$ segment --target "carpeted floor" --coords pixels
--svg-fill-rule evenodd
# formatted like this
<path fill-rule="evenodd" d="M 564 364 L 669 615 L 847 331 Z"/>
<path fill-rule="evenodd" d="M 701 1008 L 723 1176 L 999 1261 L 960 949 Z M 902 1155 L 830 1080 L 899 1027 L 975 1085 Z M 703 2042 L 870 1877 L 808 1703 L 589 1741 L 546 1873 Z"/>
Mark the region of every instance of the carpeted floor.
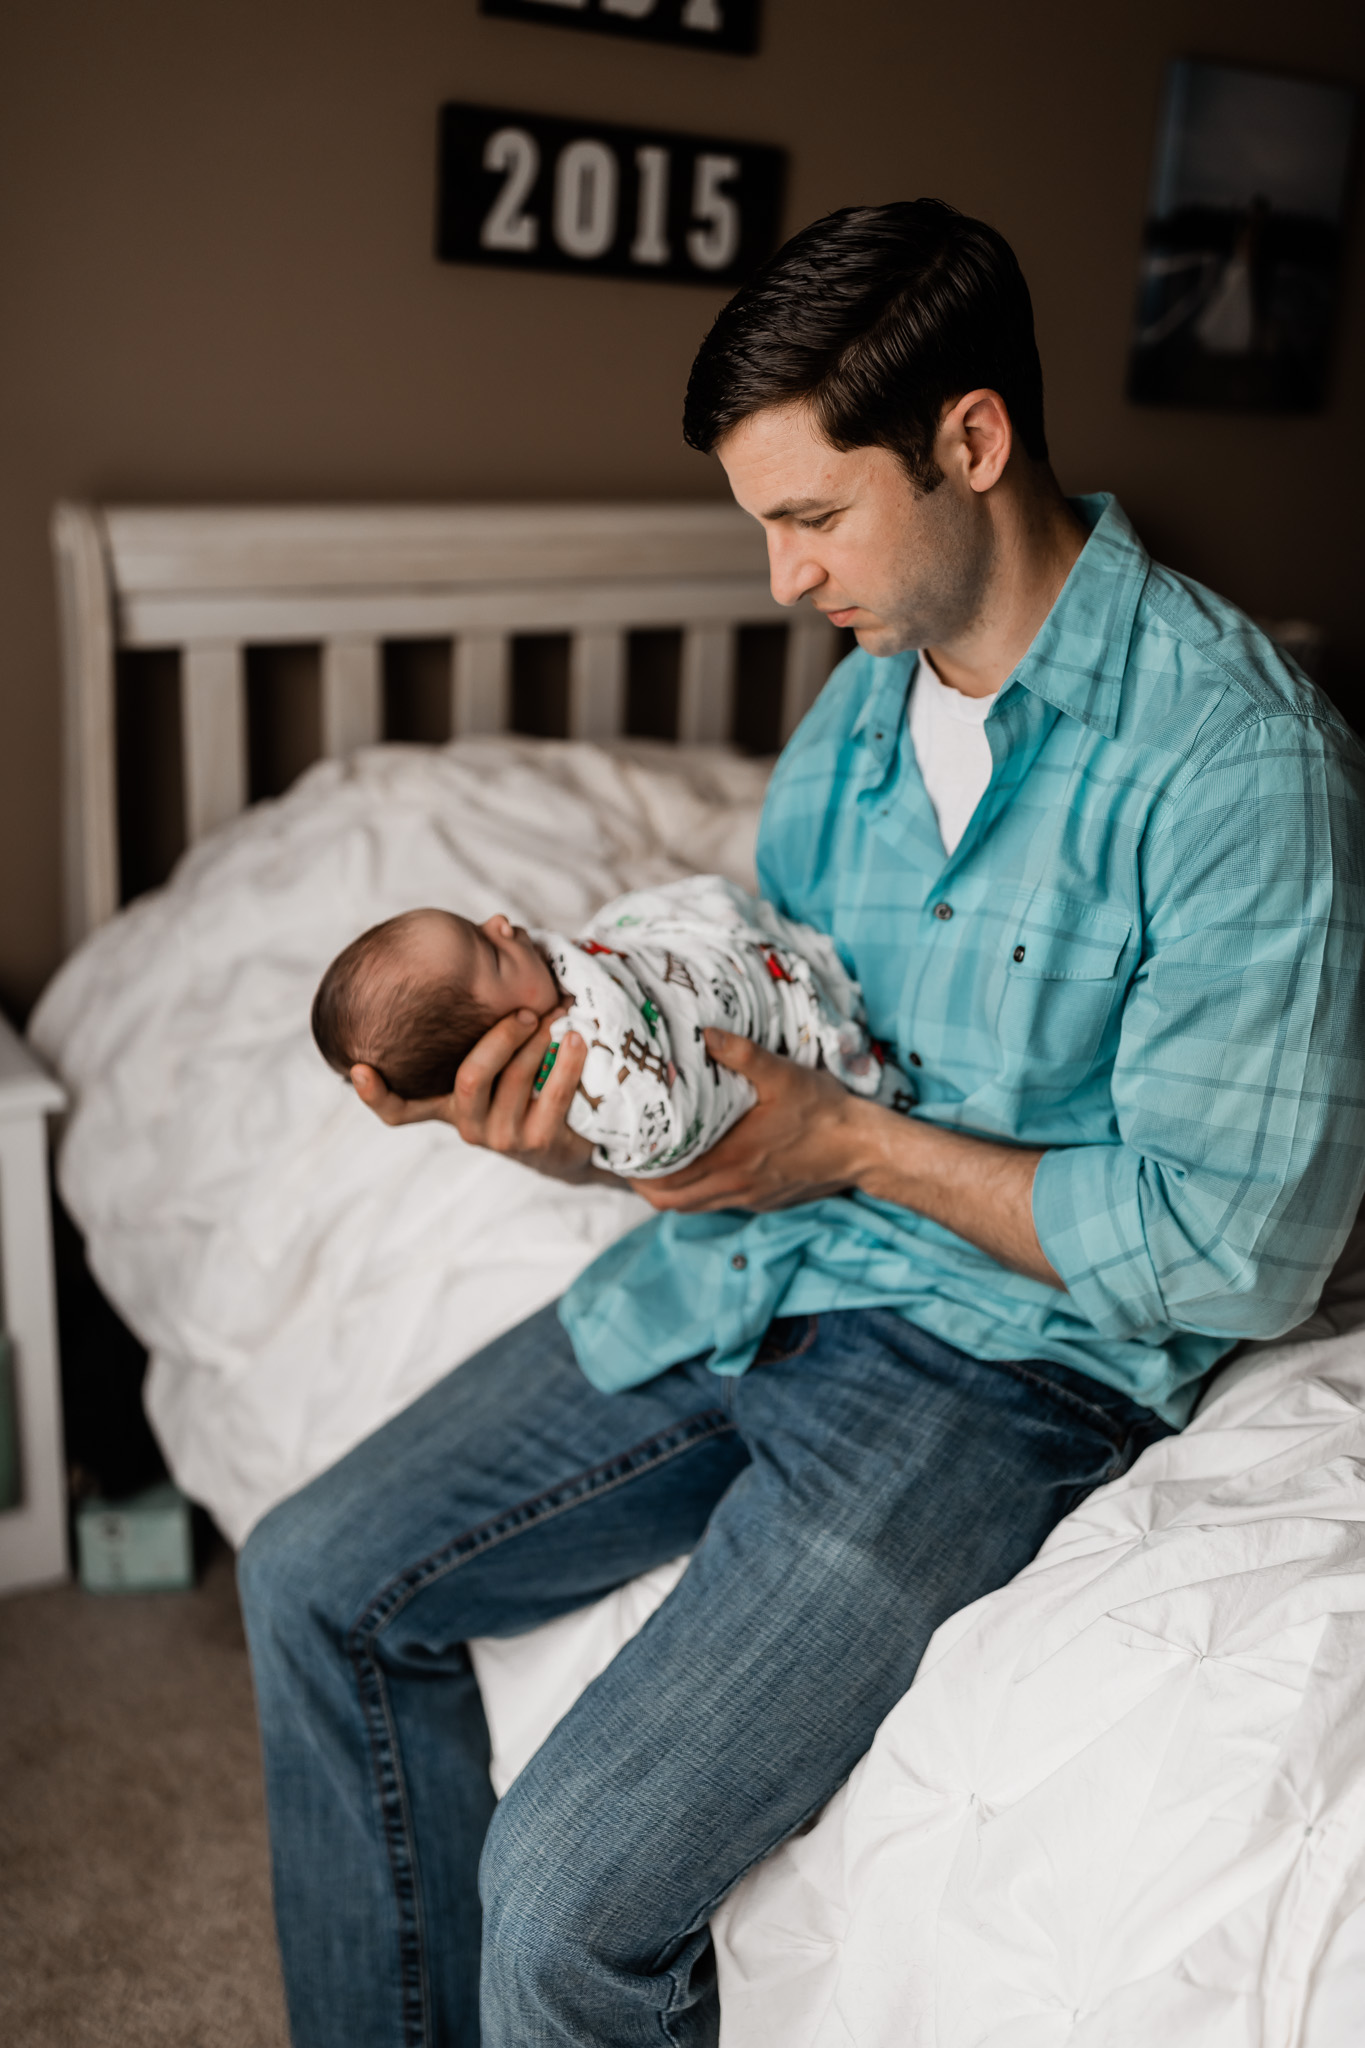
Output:
<path fill-rule="evenodd" d="M 219 1548 L 194 1593 L 95 1597 L 72 1587 L 0 1599 L 0 2039 L 7 2048 L 284 2048 L 286 2033 L 271 1919 L 263 1799 L 248 1667 L 228 1552 Z"/>

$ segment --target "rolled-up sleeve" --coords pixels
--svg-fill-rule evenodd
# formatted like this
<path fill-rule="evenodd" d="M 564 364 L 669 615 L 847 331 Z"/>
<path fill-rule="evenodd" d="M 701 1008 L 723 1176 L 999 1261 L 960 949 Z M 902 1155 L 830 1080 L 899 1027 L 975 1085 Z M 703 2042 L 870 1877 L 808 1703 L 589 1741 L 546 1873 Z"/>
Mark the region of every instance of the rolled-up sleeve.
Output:
<path fill-rule="evenodd" d="M 1112 1083 L 1113 1142 L 1052 1149 L 1040 1161 L 1033 1188 L 1033 1216 L 1043 1250 L 1082 1313 L 1103 1337 L 1157 1340 L 1173 1329 L 1237 1338 L 1275 1336 L 1311 1312 L 1365 1189 L 1365 903 L 1360 854 L 1365 786 L 1359 766 L 1310 716 L 1253 713 L 1205 759 L 1197 759 L 1152 812 L 1140 854 L 1144 933 L 1142 957 L 1126 998 Z"/>

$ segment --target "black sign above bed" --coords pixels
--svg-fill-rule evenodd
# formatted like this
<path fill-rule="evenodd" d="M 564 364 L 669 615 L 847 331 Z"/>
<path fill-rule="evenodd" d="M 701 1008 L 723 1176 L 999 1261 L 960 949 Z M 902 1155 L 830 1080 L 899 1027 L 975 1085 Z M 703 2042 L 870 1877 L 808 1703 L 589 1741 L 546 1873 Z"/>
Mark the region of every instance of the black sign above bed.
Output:
<path fill-rule="evenodd" d="M 768 146 L 449 102 L 441 109 L 437 253 L 443 261 L 730 285 L 748 276 L 777 245 L 784 153 Z"/>
<path fill-rule="evenodd" d="M 480 0 L 480 11 L 489 15 L 744 54 L 756 51 L 758 38 L 758 0 Z"/>

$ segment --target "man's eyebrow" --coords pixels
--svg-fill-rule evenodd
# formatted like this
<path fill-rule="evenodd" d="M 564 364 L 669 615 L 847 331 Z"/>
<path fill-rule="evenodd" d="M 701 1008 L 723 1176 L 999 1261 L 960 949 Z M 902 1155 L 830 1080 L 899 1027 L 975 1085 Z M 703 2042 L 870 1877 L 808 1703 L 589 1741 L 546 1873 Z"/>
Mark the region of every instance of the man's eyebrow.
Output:
<path fill-rule="evenodd" d="M 774 521 L 787 517 L 804 515 L 815 511 L 833 509 L 834 499 L 815 497 L 811 498 L 784 501 L 776 507 L 761 514 L 762 518 L 769 521 Z"/>

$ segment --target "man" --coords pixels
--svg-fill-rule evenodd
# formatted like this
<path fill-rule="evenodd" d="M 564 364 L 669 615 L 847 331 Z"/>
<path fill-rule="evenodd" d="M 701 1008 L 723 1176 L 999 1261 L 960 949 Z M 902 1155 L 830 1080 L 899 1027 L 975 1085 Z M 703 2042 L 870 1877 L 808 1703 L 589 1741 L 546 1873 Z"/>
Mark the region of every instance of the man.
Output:
<path fill-rule="evenodd" d="M 812 603 L 859 639 L 777 767 L 759 840 L 761 886 L 783 911 L 831 931 L 919 1100 L 901 1115 L 728 1035 L 712 1034 L 713 1056 L 751 1076 L 758 1106 L 698 1165 L 643 1190 L 660 1214 L 601 1258 L 563 1300 L 478 1355 L 257 1529 L 241 1561 L 266 1756 L 280 1930 L 296 2048 L 536 2048 L 715 2041 L 718 2022 L 707 1917 L 740 1875 L 828 1799 L 911 1679 L 933 1627 L 1023 1566 L 1065 1510 L 1189 1414 L 1207 1371 L 1239 1338 L 1280 1333 L 1312 1308 L 1365 1181 L 1359 748 L 1328 705 L 1242 614 L 1150 562 L 1112 499 L 1064 500 L 1048 466 L 1029 294 L 1002 238 L 934 201 L 841 212 L 801 233 L 722 314 L 694 365 L 685 425 L 768 535 L 775 595 Z M 494 1813 L 484 1724 L 464 1640 L 526 1630 L 689 1548 L 694 1557 L 674 1595 L 569 1712 Z M 497 1025 L 465 1061 L 450 1101 L 404 1107 L 363 1067 L 352 1078 L 381 1116 L 444 1115 L 465 1137 L 572 1180 L 590 1172 L 586 1146 L 563 1123 L 583 1055 L 572 1039 L 537 1097 L 548 1023 L 527 1013 Z"/>

